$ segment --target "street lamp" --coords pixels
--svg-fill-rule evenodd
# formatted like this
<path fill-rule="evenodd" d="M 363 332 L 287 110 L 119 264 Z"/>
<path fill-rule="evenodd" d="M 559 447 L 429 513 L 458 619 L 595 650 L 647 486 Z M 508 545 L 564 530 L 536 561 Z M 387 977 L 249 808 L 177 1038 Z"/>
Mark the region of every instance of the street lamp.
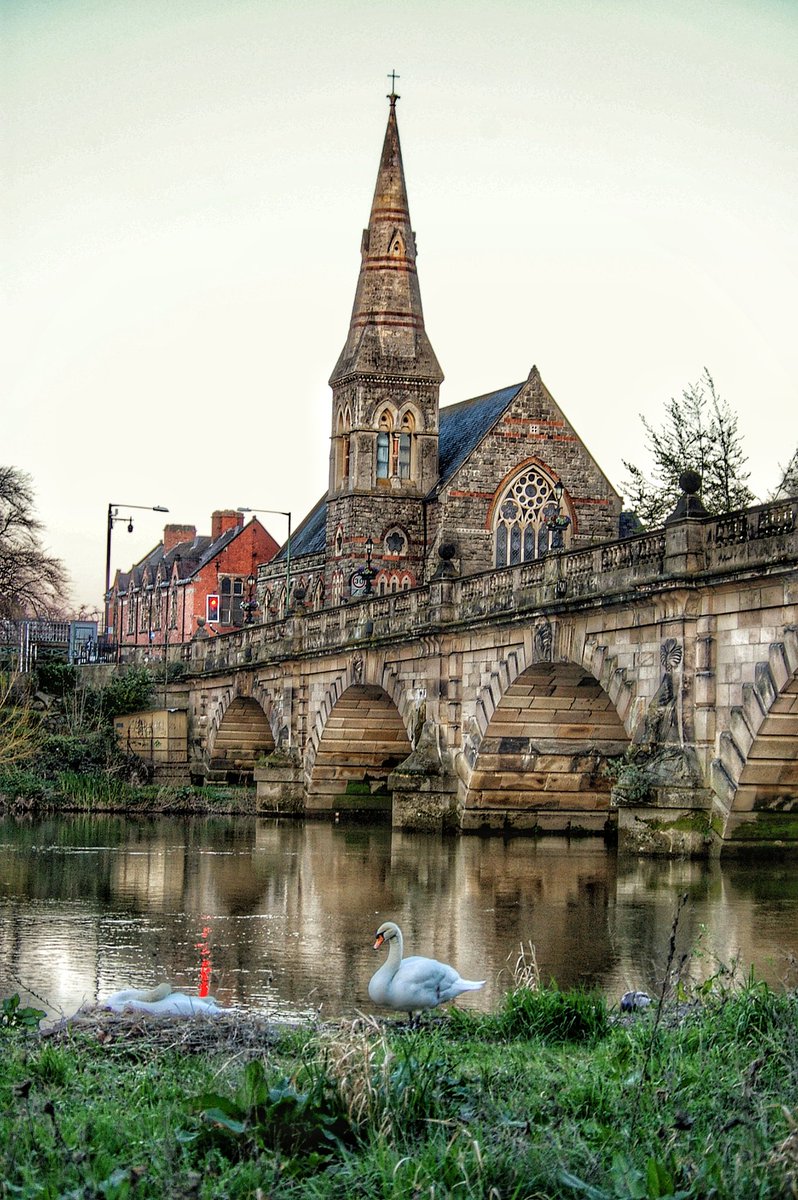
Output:
<path fill-rule="evenodd" d="M 238 506 L 237 511 L 241 513 L 262 513 L 274 515 L 281 515 L 287 517 L 286 567 L 286 579 L 284 603 L 284 616 L 288 617 L 289 605 L 290 575 L 291 538 L 292 524 L 292 515 L 290 511 L 259 508 L 254 508 L 243 506 Z"/>
<path fill-rule="evenodd" d="M 245 624 L 252 624 L 254 619 L 254 612 L 257 607 L 257 602 L 253 597 L 253 593 L 257 580 L 255 574 L 251 574 L 247 577 L 248 595 L 248 600 L 245 606 L 246 610 Z"/>
<path fill-rule="evenodd" d="M 366 568 L 364 572 L 366 581 L 364 591 L 365 595 L 372 595 L 372 579 L 376 573 L 372 567 L 372 557 L 374 545 L 371 535 L 369 535 L 366 542 Z"/>
<path fill-rule="evenodd" d="M 369 596 L 373 594 L 372 582 L 378 572 L 372 566 L 372 558 L 374 543 L 370 534 L 365 542 L 366 560 L 366 567 L 358 568 L 351 577 L 351 585 L 360 595 Z"/>
<path fill-rule="evenodd" d="M 566 514 L 562 514 L 562 500 L 565 487 L 560 479 L 554 485 L 553 491 L 556 504 L 556 512 L 547 517 L 546 524 L 552 535 L 552 543 L 551 548 L 558 551 L 562 551 L 563 545 L 563 536 L 565 531 L 571 523 L 571 518 Z M 555 585 L 555 596 L 562 599 L 567 593 L 567 579 L 562 579 L 560 559 L 558 554 L 557 563 L 557 579 Z"/>
<path fill-rule="evenodd" d="M 106 561 L 105 578 L 105 621 L 106 635 L 108 630 L 108 623 L 111 561 L 111 543 L 114 523 L 127 520 L 128 533 L 133 531 L 133 521 L 132 516 L 124 517 L 119 516 L 119 508 L 127 510 L 133 509 L 169 513 L 169 508 L 162 506 L 144 506 L 129 504 L 117 504 L 112 502 L 108 504 L 107 517 Z"/>
<path fill-rule="evenodd" d="M 546 518 L 546 524 L 555 536 L 558 535 L 558 545 L 551 548 L 562 548 L 562 535 L 571 523 L 571 518 L 566 514 L 562 515 L 562 500 L 564 492 L 564 484 L 559 480 L 554 484 L 553 491 L 557 510 Z"/>

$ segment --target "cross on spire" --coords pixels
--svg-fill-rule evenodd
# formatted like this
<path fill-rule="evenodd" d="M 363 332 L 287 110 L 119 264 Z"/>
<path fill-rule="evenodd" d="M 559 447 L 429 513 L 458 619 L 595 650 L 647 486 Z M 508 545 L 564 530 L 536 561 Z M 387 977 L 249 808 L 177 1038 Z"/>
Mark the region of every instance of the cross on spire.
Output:
<path fill-rule="evenodd" d="M 391 80 L 391 92 L 387 98 L 389 99 L 392 109 L 395 105 L 395 102 L 400 98 L 395 91 L 395 79 L 401 77 L 393 70 L 388 76 Z"/>

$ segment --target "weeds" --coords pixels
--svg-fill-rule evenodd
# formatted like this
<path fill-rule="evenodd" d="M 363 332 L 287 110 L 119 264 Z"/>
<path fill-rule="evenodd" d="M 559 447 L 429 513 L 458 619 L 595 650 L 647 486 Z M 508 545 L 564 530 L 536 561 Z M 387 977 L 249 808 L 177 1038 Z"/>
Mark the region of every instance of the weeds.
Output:
<path fill-rule="evenodd" d="M 46 1015 L 45 1011 L 28 1006 L 22 1007 L 19 994 L 15 994 L 0 1001 L 0 1031 L 24 1029 L 31 1030 L 36 1030 Z"/>
<path fill-rule="evenodd" d="M 677 1200 L 798 1199 L 798 995 L 774 992 L 756 979 L 725 970 L 692 1001 L 666 1004 L 652 1042 L 653 1012 L 615 1021 L 588 994 L 545 987 L 514 986 L 494 1015 L 451 1009 L 416 1029 L 365 1018 L 335 1026 L 242 1038 L 240 1028 L 214 1024 L 189 1042 L 168 1029 L 125 1033 L 124 1022 L 104 1032 L 91 1025 L 36 1039 L 22 1023 L 8 1026 L 0 1074 L 0 1195 L 161 1199 L 166 1196 L 248 1198 L 261 1194 L 277 1200 L 373 1200 L 377 1197 L 464 1197 L 471 1200 Z M 682 988 L 675 919 L 667 970 L 670 995 Z"/>

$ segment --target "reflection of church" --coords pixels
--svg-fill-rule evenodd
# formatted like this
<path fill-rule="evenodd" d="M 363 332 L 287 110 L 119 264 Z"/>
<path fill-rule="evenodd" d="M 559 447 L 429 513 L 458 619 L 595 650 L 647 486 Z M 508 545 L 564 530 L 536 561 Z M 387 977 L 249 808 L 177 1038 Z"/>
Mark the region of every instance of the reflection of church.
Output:
<path fill-rule="evenodd" d="M 551 549 L 617 538 L 622 502 L 551 396 L 534 366 L 525 381 L 439 410 L 439 391 L 443 376 L 425 329 L 396 116 L 396 96 L 391 94 L 389 117 L 368 227 L 363 233 L 360 271 L 347 339 L 331 377 L 332 417 L 329 490 L 296 530 L 290 546 L 291 607 L 321 608 L 337 605 L 367 588 L 377 593 L 401 591 L 425 582 L 437 571 L 468 574 L 542 557 Z M 260 586 L 272 614 L 284 609 L 285 547 L 271 564 L 260 568 Z"/>

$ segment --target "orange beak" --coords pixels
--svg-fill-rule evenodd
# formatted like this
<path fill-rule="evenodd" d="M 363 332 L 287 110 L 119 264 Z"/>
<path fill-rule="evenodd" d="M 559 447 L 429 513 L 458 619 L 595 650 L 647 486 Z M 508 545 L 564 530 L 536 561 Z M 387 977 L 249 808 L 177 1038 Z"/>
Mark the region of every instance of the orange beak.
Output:
<path fill-rule="evenodd" d="M 374 950 L 378 950 L 384 944 L 385 938 L 383 934 L 378 934 L 375 942 L 373 948 Z"/>

